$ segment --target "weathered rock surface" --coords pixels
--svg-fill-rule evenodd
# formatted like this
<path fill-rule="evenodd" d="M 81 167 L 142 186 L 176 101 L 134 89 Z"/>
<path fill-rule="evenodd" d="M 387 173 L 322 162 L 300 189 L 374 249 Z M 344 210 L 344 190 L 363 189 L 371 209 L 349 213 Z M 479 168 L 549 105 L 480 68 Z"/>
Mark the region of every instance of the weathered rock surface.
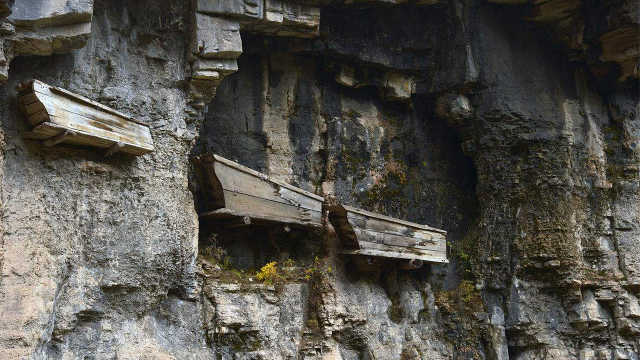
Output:
<path fill-rule="evenodd" d="M 0 115 L 0 359 L 497 359 L 637 359 L 640 355 L 640 100 L 638 84 L 638 4 L 631 1 L 591 2 L 569 0 L 439 2 L 294 0 L 94 1 L 18 0 L 0 2 L 0 62 L 6 83 Z M 338 254 L 341 244 L 330 227 L 317 234 L 287 227 L 215 226 L 199 222 L 196 212 L 197 194 L 190 157 L 201 152 L 214 152 L 312 192 L 333 195 L 345 203 L 448 230 L 450 264 L 406 271 L 390 260 L 352 258 Z M 49 148 L 21 136 L 29 128 L 16 106 L 15 85 L 32 77 L 66 88 L 129 114 L 150 126 L 156 151 L 136 158 L 121 154 L 108 158 L 90 148 L 66 145 Z M 275 276 L 261 280 L 256 274 L 268 262 L 277 262 Z"/>
<path fill-rule="evenodd" d="M 623 82 L 631 78 L 637 80 L 640 76 L 639 64 L 640 60 L 640 48 L 637 40 L 640 35 L 640 7 L 635 1 L 594 2 L 570 0 L 531 1 L 523 0 L 492 0 L 492 2 L 503 4 L 515 4 L 519 5 L 528 4 L 523 15 L 526 19 L 538 23 L 552 31 L 554 37 L 563 43 L 570 51 L 572 60 L 591 64 L 593 76 Z"/>
<path fill-rule="evenodd" d="M 7 80 L 9 64 L 14 57 L 26 55 L 50 55 L 54 53 L 64 53 L 83 47 L 88 40 L 91 30 L 91 21 L 93 10 L 93 0 L 58 1 L 48 0 L 25 0 L 12 3 L 9 17 L 5 19 L 0 15 L 1 26 L 0 39 L 3 54 L 0 58 L 0 83 Z M 2 5 L 0 5 L 0 14 L 2 11 Z M 8 8 L 9 4 L 3 5 Z"/>

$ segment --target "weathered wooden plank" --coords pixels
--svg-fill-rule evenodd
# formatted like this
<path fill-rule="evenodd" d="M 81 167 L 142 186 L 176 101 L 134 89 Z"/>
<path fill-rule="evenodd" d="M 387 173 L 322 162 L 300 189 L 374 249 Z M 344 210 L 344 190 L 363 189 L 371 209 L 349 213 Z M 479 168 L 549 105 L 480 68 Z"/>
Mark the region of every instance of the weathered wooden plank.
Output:
<path fill-rule="evenodd" d="M 397 253 L 405 254 L 405 256 L 430 256 L 438 258 L 442 258 L 446 259 L 446 253 L 438 251 L 419 249 L 397 247 L 374 243 L 370 243 L 365 241 L 366 242 L 361 242 L 361 247 L 357 250 L 370 250 L 383 251 L 396 254 Z"/>
<path fill-rule="evenodd" d="M 32 126 L 35 126 L 41 123 L 50 121 L 49 115 L 44 107 L 43 107 L 42 111 L 29 115 L 27 119 Z"/>
<path fill-rule="evenodd" d="M 275 183 L 269 181 L 268 177 L 262 175 L 258 176 L 254 174 L 228 165 L 216 159 L 214 166 L 216 176 L 225 190 L 239 193 L 250 194 L 257 197 L 271 200 L 275 202 L 286 202 L 277 193 L 278 190 Z"/>
<path fill-rule="evenodd" d="M 63 143 L 104 148 L 108 148 L 114 144 L 114 141 L 92 137 L 92 135 L 79 130 L 68 129 L 68 128 L 49 122 L 44 122 L 34 128 L 24 136 L 30 139 L 36 139 L 43 140 L 55 136 L 60 133 L 61 130 L 72 130 L 76 132 L 77 136 L 66 138 Z M 141 151 L 139 147 L 135 147 L 125 144 L 121 151 L 136 155 L 143 155 L 149 151 Z"/>
<path fill-rule="evenodd" d="M 247 217 L 253 220 L 255 220 L 275 223 L 290 224 L 299 226 L 320 228 L 320 225 L 312 222 L 299 221 L 287 216 L 277 216 L 269 214 L 259 213 L 254 212 L 246 213 L 225 208 L 219 209 L 203 213 L 199 215 L 200 219 L 205 220 L 218 221 L 223 224 L 228 223 L 231 219 Z"/>
<path fill-rule="evenodd" d="M 145 124 L 138 121 L 128 115 L 85 97 L 74 93 L 62 88 L 57 87 L 48 85 L 38 80 L 34 80 L 33 85 L 33 91 L 44 94 L 57 93 L 86 104 L 100 109 L 105 112 L 110 113 L 116 115 L 133 122 L 141 125 L 146 126 Z"/>
<path fill-rule="evenodd" d="M 252 178 L 259 179 L 269 183 L 274 184 L 311 199 L 317 200 L 321 205 L 324 200 L 324 198 L 320 196 L 272 178 L 267 175 L 222 157 L 218 155 L 212 154 L 215 163 L 219 165 L 216 167 L 216 171 L 224 169 L 221 165 L 223 165 L 233 170 L 222 173 L 216 173 L 224 185 L 224 183 L 220 177 L 224 175 L 227 180 L 226 183 L 230 184 L 234 183 L 232 179 L 234 175 L 247 174 L 249 175 L 248 179 Z M 257 190 L 252 187 L 255 183 L 250 180 L 242 184 L 250 186 L 246 189 Z M 238 188 L 243 188 L 239 182 Z M 230 179 L 225 175 L 228 175 L 232 178 Z M 262 194 L 266 196 L 266 192 Z"/>
<path fill-rule="evenodd" d="M 109 145 L 119 142 L 144 149 L 148 151 L 153 151 L 153 145 L 146 142 L 146 139 L 140 142 L 140 138 L 128 133 L 120 133 L 111 129 L 105 128 L 101 128 L 100 123 L 92 121 L 80 116 L 62 111 L 57 111 L 57 114 L 49 116 L 52 122 L 76 131 L 82 131 L 88 135 L 92 135 L 101 139 L 112 141 Z"/>
<path fill-rule="evenodd" d="M 278 193 L 282 199 L 298 206 L 308 209 L 313 210 L 320 213 L 322 210 L 322 200 L 314 197 L 310 197 L 308 194 L 304 194 L 298 191 L 295 191 L 289 188 L 284 186 L 280 186 Z"/>
<path fill-rule="evenodd" d="M 54 146 L 72 137 L 78 135 L 74 132 L 69 130 L 63 130 L 61 133 L 48 139 L 44 141 L 43 140 L 43 145 L 49 147 Z"/>
<path fill-rule="evenodd" d="M 154 150 L 153 143 L 149 127 L 122 113 L 82 96 L 73 93 L 67 90 L 48 85 L 38 80 L 34 80 L 21 90 L 19 101 L 21 108 L 34 128 L 26 135 L 30 138 L 44 139 L 60 135 L 62 129 L 76 136 L 61 136 L 46 142 L 50 145 L 63 142 L 74 144 L 94 146 L 104 148 L 113 148 L 114 144 L 119 144 L 119 151 L 140 155 Z"/>
<path fill-rule="evenodd" d="M 253 214 L 254 217 L 260 217 L 261 214 L 283 218 L 289 218 L 293 220 L 305 223 L 312 223 L 321 224 L 321 212 L 308 209 L 280 202 L 276 202 L 266 199 L 244 194 L 232 192 L 225 190 L 225 207 L 229 208 L 242 213 Z"/>
<path fill-rule="evenodd" d="M 215 164 L 215 174 L 225 190 L 237 193 L 249 194 L 255 197 L 266 199 L 276 202 L 300 206 L 311 210 L 322 211 L 323 198 L 319 196 L 276 180 L 254 170 L 218 156 L 214 154 Z"/>
<path fill-rule="evenodd" d="M 329 211 L 329 218 L 340 237 L 346 249 L 354 254 L 436 262 L 447 262 L 446 253 L 446 231 L 336 204 L 325 204 L 322 197 L 273 179 L 266 175 L 218 156 L 210 154 L 196 158 L 202 182 L 211 188 L 206 191 L 214 193 L 208 195 L 210 206 L 223 207 L 205 210 L 200 218 L 225 222 L 231 217 L 244 216 L 269 221 L 300 224 L 306 226 L 322 226 L 323 204 Z"/>
<path fill-rule="evenodd" d="M 365 241 L 393 246 L 440 251 L 446 251 L 446 242 L 420 242 L 413 238 L 409 237 L 392 234 L 382 233 L 366 229 L 354 228 L 354 231 L 359 241 Z"/>
<path fill-rule="evenodd" d="M 410 237 L 424 241 L 429 241 L 434 243 L 444 239 L 446 237 L 441 233 L 429 230 L 429 231 L 420 229 L 416 227 L 411 227 L 406 225 L 375 218 L 369 218 L 363 215 L 348 212 L 347 215 L 349 222 L 355 226 L 365 229 L 367 229 L 378 232 Z"/>
<path fill-rule="evenodd" d="M 46 109 L 50 116 L 54 116 L 76 120 L 75 117 L 79 117 L 77 120 L 94 127 L 113 132 L 117 132 L 122 135 L 132 138 L 139 138 L 141 143 L 149 144 L 152 140 L 147 136 L 146 127 L 122 118 L 122 117 L 74 102 L 70 99 L 63 97 L 54 97 L 40 93 L 38 96 L 40 102 Z"/>
<path fill-rule="evenodd" d="M 414 223 L 408 221 L 390 217 L 382 214 L 375 213 L 345 205 L 343 208 L 353 215 L 360 215 L 365 217 L 371 220 L 379 220 L 394 224 L 397 224 L 412 228 L 420 229 L 440 233 L 446 235 L 446 231 L 426 225 Z"/>
<path fill-rule="evenodd" d="M 448 260 L 439 256 L 417 255 L 383 250 L 367 249 L 362 249 L 360 250 L 343 250 L 342 252 L 343 254 L 356 255 L 371 256 L 410 260 L 413 259 L 421 260 L 429 262 L 438 263 L 448 263 Z"/>
<path fill-rule="evenodd" d="M 266 175 L 216 155 L 209 154 L 198 157 L 196 162 L 201 183 L 207 185 L 208 189 L 201 189 L 205 198 L 210 199 L 207 203 L 208 208 L 201 209 L 209 218 L 217 209 L 210 207 L 223 207 L 229 212 L 240 214 L 262 219 L 269 219 L 280 222 L 303 224 L 309 226 L 322 226 L 322 210 L 323 198 L 290 185 L 275 180 Z"/>
<path fill-rule="evenodd" d="M 406 259 L 416 259 L 428 261 L 446 262 L 446 231 L 389 217 L 350 207 L 337 204 L 328 204 L 329 218 L 345 247 L 356 254 Z"/>

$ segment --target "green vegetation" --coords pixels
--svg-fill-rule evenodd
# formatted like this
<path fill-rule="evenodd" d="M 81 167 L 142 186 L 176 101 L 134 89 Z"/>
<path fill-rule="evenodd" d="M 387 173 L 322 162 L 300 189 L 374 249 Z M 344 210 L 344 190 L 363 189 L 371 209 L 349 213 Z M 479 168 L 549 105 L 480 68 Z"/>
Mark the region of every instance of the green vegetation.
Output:
<path fill-rule="evenodd" d="M 268 263 L 261 268 L 256 274 L 256 279 L 268 285 L 271 285 L 277 281 L 281 280 L 282 276 L 278 272 L 277 266 L 277 262 L 273 261 Z"/>
<path fill-rule="evenodd" d="M 404 188 L 408 183 L 407 169 L 406 165 L 399 161 L 395 160 L 387 160 L 382 174 L 373 186 L 360 196 L 360 201 L 365 208 L 375 211 L 381 211 L 382 204 L 382 200 L 395 199 L 397 208 L 400 209 L 408 209 L 409 201 L 404 194 Z"/>
<path fill-rule="evenodd" d="M 445 332 L 450 341 L 455 347 L 458 353 L 464 354 L 463 358 L 472 359 L 482 359 L 481 353 L 477 350 L 480 342 L 483 337 L 480 326 L 478 328 L 476 314 L 486 312 L 482 299 L 481 294 L 476 288 L 473 282 L 469 280 L 463 280 L 456 289 L 445 291 L 436 291 L 434 295 L 436 304 L 446 319 L 444 325 L 448 328 Z"/>

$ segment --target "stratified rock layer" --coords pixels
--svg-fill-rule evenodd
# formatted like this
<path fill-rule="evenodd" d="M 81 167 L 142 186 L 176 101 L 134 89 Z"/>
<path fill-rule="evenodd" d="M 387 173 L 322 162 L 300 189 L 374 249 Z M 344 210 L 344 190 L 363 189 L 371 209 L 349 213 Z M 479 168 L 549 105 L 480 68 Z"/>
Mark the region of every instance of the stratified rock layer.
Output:
<path fill-rule="evenodd" d="M 0 107 L 0 352 L 2 359 L 498 359 L 637 359 L 640 353 L 640 185 L 638 63 L 638 5 L 628 0 L 602 3 L 575 1 L 508 2 L 296 1 L 88 1 L 0 0 L 4 102 Z M 343 203 L 447 230 L 449 264 L 407 271 L 394 261 L 338 255 L 341 245 L 331 227 L 313 233 L 286 226 L 253 227 L 234 222 L 227 227 L 200 223 L 196 214 L 198 187 L 192 172 L 191 156 L 211 151 L 309 191 L 338 198 Z M 16 84 L 35 78 L 73 91 L 128 114 L 150 126 L 156 151 L 136 158 L 121 154 L 106 158 L 94 149 L 67 145 L 47 148 L 22 136 L 29 126 L 16 106 Z"/>

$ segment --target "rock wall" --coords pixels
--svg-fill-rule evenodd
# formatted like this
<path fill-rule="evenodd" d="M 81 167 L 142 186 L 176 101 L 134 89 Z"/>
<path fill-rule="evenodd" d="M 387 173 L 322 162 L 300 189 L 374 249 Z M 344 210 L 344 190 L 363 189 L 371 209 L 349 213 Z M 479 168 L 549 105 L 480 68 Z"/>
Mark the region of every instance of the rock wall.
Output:
<path fill-rule="evenodd" d="M 600 3 L 568 1 L 486 3 L 482 1 L 354 2 L 305 0 L 85 1 L 17 0 L 0 2 L 3 77 L 0 144 L 0 358 L 13 359 L 573 359 L 638 359 L 640 352 L 640 192 L 638 50 L 639 5 L 631 1 Z M 341 244 L 330 226 L 318 233 L 279 228 L 226 230 L 198 222 L 199 185 L 193 175 L 192 155 L 211 151 L 317 194 L 337 196 L 344 203 L 448 230 L 449 263 L 407 272 L 392 261 L 367 261 L 338 254 Z M 33 77 L 75 92 L 131 115 L 151 128 L 156 151 L 140 157 L 119 154 L 109 158 L 94 148 L 61 144 L 50 149 L 23 137 L 29 126 L 16 105 L 16 85 Z M 276 261 L 276 273 L 264 281 L 265 264 Z"/>

